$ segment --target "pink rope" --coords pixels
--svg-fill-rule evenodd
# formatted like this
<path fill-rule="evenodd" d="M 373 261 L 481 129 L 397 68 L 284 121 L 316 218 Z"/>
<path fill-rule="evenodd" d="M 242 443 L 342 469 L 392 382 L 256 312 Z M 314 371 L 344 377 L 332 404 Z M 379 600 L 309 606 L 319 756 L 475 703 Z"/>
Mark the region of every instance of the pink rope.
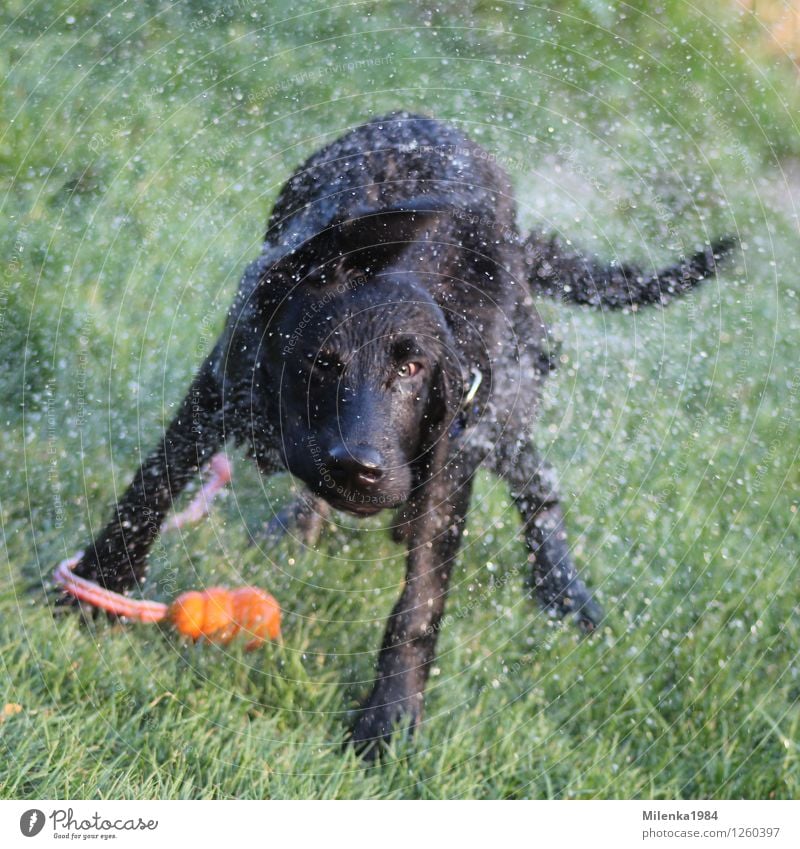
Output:
<path fill-rule="evenodd" d="M 93 582 L 74 574 L 73 569 L 80 562 L 83 552 L 61 561 L 55 569 L 54 579 L 69 594 L 107 612 L 143 622 L 156 622 L 166 618 L 169 606 L 159 602 L 133 599 L 106 589 Z M 232 480 L 232 466 L 224 453 L 218 453 L 212 457 L 208 467 L 210 475 L 198 493 L 185 510 L 164 522 L 161 531 L 181 528 L 186 525 L 196 523 L 206 515 L 215 496 Z"/>
<path fill-rule="evenodd" d="M 232 480 L 232 466 L 224 453 L 218 453 L 213 456 L 209 464 L 210 475 L 196 496 L 184 510 L 164 522 L 161 528 L 162 532 L 180 528 L 199 521 L 208 514 L 212 502 L 216 495 Z"/>
<path fill-rule="evenodd" d="M 93 582 L 74 574 L 72 570 L 80 562 L 83 552 L 77 554 L 60 562 L 55 570 L 54 579 L 67 592 L 75 597 L 107 612 L 143 622 L 156 622 L 165 618 L 168 611 L 168 605 L 159 602 L 133 599 L 106 589 Z"/>

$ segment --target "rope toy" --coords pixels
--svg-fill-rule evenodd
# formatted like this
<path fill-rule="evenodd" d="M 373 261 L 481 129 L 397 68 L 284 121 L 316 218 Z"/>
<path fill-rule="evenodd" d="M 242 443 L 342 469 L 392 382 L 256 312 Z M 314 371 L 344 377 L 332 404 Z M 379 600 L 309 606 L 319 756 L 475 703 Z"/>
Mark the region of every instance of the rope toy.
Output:
<path fill-rule="evenodd" d="M 168 619 L 179 633 L 196 641 L 202 638 L 215 643 L 226 644 L 240 633 L 251 640 L 244 646 L 248 651 L 258 648 L 268 639 L 277 639 L 280 634 L 280 609 L 276 600 L 268 593 L 256 587 L 243 587 L 231 590 L 217 586 L 203 591 L 190 591 L 182 594 L 170 605 L 159 602 L 133 599 L 106 589 L 95 583 L 74 574 L 73 569 L 80 561 L 83 551 L 58 563 L 54 575 L 55 581 L 69 594 L 102 610 L 140 622 L 157 622 Z"/>
<path fill-rule="evenodd" d="M 240 633 L 251 638 L 245 647 L 248 651 L 258 648 L 267 639 L 276 640 L 280 635 L 280 609 L 276 600 L 268 593 L 256 587 L 243 587 L 231 590 L 221 587 L 183 593 L 170 606 L 160 602 L 134 599 L 106 589 L 95 583 L 74 574 L 73 569 L 80 561 L 83 551 L 70 558 L 64 559 L 56 568 L 53 579 L 69 594 L 104 611 L 140 622 L 158 622 L 168 619 L 180 634 L 195 641 L 202 639 L 225 645 Z M 223 452 L 213 456 L 208 466 L 208 476 L 201 489 L 185 510 L 164 522 L 162 532 L 179 529 L 198 522 L 208 514 L 213 499 L 232 480 L 232 466 Z"/>
<path fill-rule="evenodd" d="M 171 517 L 162 524 L 161 532 L 178 529 L 198 522 L 209 513 L 211 503 L 220 491 L 225 488 L 232 478 L 232 466 L 225 454 L 220 452 L 214 455 L 207 466 L 208 476 L 200 490 L 188 506 L 181 512 Z"/>

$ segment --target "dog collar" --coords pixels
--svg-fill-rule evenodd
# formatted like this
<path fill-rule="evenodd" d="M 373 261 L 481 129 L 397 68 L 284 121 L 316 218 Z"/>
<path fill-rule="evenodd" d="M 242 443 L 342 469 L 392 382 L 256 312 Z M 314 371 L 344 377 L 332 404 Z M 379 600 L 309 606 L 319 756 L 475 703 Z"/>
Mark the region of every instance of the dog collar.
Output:
<path fill-rule="evenodd" d="M 474 400 L 481 385 L 483 379 L 481 371 L 475 366 L 471 371 L 472 380 L 471 381 L 458 415 L 453 422 L 449 432 L 450 438 L 456 438 L 462 435 L 466 428 L 468 415 L 470 411 L 469 408 Z M 471 412 L 477 412 L 477 406 Z"/>
<path fill-rule="evenodd" d="M 474 399 L 482 382 L 482 372 L 477 368 L 473 368 L 471 371 L 472 379 L 470 386 L 465 397 L 462 409 L 466 408 Z"/>

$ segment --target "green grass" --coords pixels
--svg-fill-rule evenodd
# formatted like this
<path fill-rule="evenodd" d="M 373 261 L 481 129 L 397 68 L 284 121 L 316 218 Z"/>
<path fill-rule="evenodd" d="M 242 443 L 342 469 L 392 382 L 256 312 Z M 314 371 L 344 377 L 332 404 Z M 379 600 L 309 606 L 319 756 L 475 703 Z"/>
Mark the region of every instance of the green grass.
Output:
<path fill-rule="evenodd" d="M 532 5 L 481 2 L 428 4 L 202 3 L 9 2 L 0 15 L 0 222 L 0 382 L 1 428 L 0 705 L 19 705 L 0 718 L 0 794 L 4 797 L 543 797 L 797 797 L 800 793 L 800 620 L 798 616 L 798 284 L 796 67 L 772 48 L 758 20 L 720 3 L 708 17 L 688 3 L 670 0 L 653 19 L 648 4 L 557 3 Z M 290 496 L 286 479 L 263 482 L 244 460 L 237 462 L 234 492 L 202 527 L 165 540 L 155 553 L 148 595 L 168 600 L 183 588 L 247 580 L 267 585 L 285 607 L 285 643 L 248 655 L 238 647 L 187 646 L 153 626 L 82 628 L 74 618 L 54 617 L 44 591 L 55 563 L 85 543 L 161 428 L 219 327 L 245 261 L 255 255 L 271 201 L 294 166 L 322 142 L 368 115 L 406 106 L 456 121 L 506 163 L 519 193 L 521 222 L 560 230 L 605 255 L 659 262 L 720 232 L 738 232 L 746 247 L 733 270 L 669 311 L 606 316 L 542 305 L 563 342 L 561 367 L 548 387 L 538 440 L 560 471 L 575 555 L 607 609 L 607 624 L 590 640 L 545 619 L 523 593 L 523 549 L 506 495 L 496 481 L 482 477 L 428 695 L 426 724 L 415 744 L 399 743 L 384 765 L 369 769 L 339 747 L 349 712 L 367 692 L 382 628 L 402 579 L 402 556 L 375 522 L 332 529 L 318 549 L 248 547 L 248 533 Z"/>

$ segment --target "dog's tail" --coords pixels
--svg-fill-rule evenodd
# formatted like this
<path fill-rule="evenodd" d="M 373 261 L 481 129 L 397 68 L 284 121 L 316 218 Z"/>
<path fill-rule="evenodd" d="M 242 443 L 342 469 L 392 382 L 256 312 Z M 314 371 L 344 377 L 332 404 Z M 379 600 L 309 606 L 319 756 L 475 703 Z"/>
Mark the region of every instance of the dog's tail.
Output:
<path fill-rule="evenodd" d="M 589 305 L 598 309 L 622 309 L 636 305 L 662 305 L 694 288 L 699 282 L 716 273 L 722 260 L 732 253 L 737 244 L 735 237 L 724 237 L 689 257 L 684 257 L 674 264 L 655 272 L 627 264 L 604 264 L 597 259 L 588 257 L 568 246 L 556 236 L 548 238 L 533 232 L 524 243 L 525 259 L 529 282 L 534 292 L 574 303 Z"/>

